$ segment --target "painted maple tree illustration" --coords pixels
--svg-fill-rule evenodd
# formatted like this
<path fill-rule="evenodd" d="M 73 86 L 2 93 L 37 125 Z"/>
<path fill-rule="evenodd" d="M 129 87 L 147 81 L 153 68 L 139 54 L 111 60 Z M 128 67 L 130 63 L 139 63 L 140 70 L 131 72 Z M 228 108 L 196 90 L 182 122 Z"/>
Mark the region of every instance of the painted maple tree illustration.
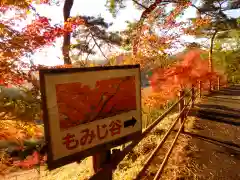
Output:
<path fill-rule="evenodd" d="M 58 109 L 59 113 L 60 123 L 60 128 L 63 129 L 86 123 L 105 118 L 109 117 L 125 112 L 136 109 L 136 97 L 135 76 L 126 76 L 124 77 L 107 79 L 97 81 L 94 88 L 90 88 L 90 87 L 79 82 L 74 83 L 60 84 L 56 84 L 56 92 Z"/>

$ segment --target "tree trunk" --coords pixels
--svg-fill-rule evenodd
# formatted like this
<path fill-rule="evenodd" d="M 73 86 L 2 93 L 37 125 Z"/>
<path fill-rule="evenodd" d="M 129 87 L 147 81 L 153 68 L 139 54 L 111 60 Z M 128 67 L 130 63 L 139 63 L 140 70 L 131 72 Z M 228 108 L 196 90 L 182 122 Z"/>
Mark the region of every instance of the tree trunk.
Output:
<path fill-rule="evenodd" d="M 63 41 L 62 52 L 64 60 L 64 64 L 71 64 L 71 60 L 69 54 L 70 49 L 70 45 L 71 33 L 69 32 L 65 32 Z M 63 9 L 64 22 L 66 22 L 70 16 L 70 12 L 73 5 L 74 0 L 65 0 L 64 6 Z"/>
<path fill-rule="evenodd" d="M 208 58 L 209 64 L 209 72 L 213 72 L 214 71 L 213 67 L 213 63 L 212 58 L 213 50 L 214 40 L 217 33 L 217 30 L 215 30 L 211 38 L 210 44 L 209 55 L 209 60 Z M 210 78 L 209 87 L 210 91 L 213 90 L 212 87 L 212 83 Z"/>

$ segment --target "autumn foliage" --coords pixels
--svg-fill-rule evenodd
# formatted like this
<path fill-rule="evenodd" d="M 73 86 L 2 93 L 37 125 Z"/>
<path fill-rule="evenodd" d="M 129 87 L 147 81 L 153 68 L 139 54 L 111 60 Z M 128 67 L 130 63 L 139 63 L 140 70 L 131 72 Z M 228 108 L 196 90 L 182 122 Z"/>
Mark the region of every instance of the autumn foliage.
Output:
<path fill-rule="evenodd" d="M 17 146 L 16 150 L 19 150 L 20 154 L 24 154 L 24 151 L 26 147 L 24 145 L 24 141 L 32 139 L 42 139 L 43 137 L 43 129 L 39 128 L 35 124 L 31 123 L 26 124 L 21 122 L 16 122 L 14 123 L 10 121 L 6 120 L 5 119 L 4 123 L 1 123 L 0 134 L 0 141 L 6 141 Z M 38 154 L 40 153 L 38 152 L 33 152 L 33 154 L 27 154 L 25 153 L 27 157 L 25 160 L 21 160 L 21 158 L 19 157 L 11 157 L 7 154 L 3 156 L 0 162 L 0 175 L 8 173 L 10 169 L 15 167 L 30 168 L 41 163 L 46 162 L 46 156 Z"/>
<path fill-rule="evenodd" d="M 36 88 L 39 95 L 39 85 L 36 79 L 32 79 L 32 73 L 42 68 L 50 68 L 42 65 L 33 65 L 22 60 L 22 58 L 31 55 L 39 49 L 44 47 L 53 45 L 56 39 L 67 33 L 72 32 L 79 26 L 86 26 L 85 20 L 80 17 L 69 18 L 63 25 L 58 24 L 52 25 L 50 20 L 46 17 L 40 16 L 34 10 L 31 4 L 46 4 L 57 3 L 57 1 L 45 0 L 4 0 L 0 2 L 0 11 L 1 15 L 10 11 L 15 10 L 16 16 L 0 20 L 0 34 L 1 38 L 0 49 L 0 84 L 7 86 L 14 85 L 21 85 L 26 81 L 32 83 Z M 134 77 L 126 77 L 97 81 L 96 87 L 92 88 L 79 83 L 59 84 L 56 87 L 56 93 L 60 115 L 60 122 L 61 130 L 70 127 L 115 115 L 117 113 L 136 109 L 135 81 Z M 182 27 L 183 23 L 175 20 L 192 4 L 188 1 L 179 1 L 168 14 L 165 14 L 165 8 L 169 3 L 160 0 L 156 0 L 147 8 L 143 12 L 138 26 L 134 29 L 132 39 L 132 55 L 124 55 L 118 57 L 119 64 L 124 61 L 130 64 L 135 63 L 140 63 L 142 68 L 153 65 L 157 61 L 163 64 L 163 60 L 167 60 L 167 50 L 174 48 L 179 41 L 180 33 L 198 35 L 197 28 L 209 25 L 211 21 L 208 17 L 196 19 L 192 23 L 192 27 Z M 217 77 L 221 77 L 221 83 L 225 83 L 225 77 L 217 72 L 209 72 L 209 67 L 208 60 L 202 57 L 205 52 L 198 49 L 194 49 L 182 56 L 180 61 L 170 67 L 156 68 L 153 73 L 150 80 L 153 93 L 145 102 L 148 106 L 165 104 L 167 101 L 175 98 L 180 90 L 189 88 L 201 81 L 203 89 L 207 89 L 211 79 L 215 85 L 217 82 Z M 9 126 L 9 128 L 1 128 L 0 136 L 0 140 L 7 140 L 17 142 L 22 149 L 24 140 L 32 138 L 41 138 L 44 132 L 35 127 L 32 128 L 33 134 L 26 133 L 26 131 L 17 129 Z M 35 151 L 23 161 L 15 161 L 11 159 L 6 163 L 16 166 L 30 168 L 34 165 L 46 162 L 46 156 L 41 156 Z M 30 11 L 36 13 L 35 19 L 29 24 L 18 30 L 14 27 L 17 23 L 26 20 L 27 15 Z M 54 68 L 71 68 L 73 65 L 61 65 Z M 2 162 L 0 162 L 0 173 L 2 169 Z M 161 30 L 161 34 L 156 32 Z M 21 70 L 26 69 L 28 72 Z"/>
<path fill-rule="evenodd" d="M 19 167 L 29 169 L 35 167 L 33 166 L 38 166 L 42 165 L 46 163 L 47 157 L 45 154 L 44 156 L 40 155 L 37 151 L 34 151 L 32 155 L 27 156 L 27 158 L 23 160 L 18 160 L 13 162 L 13 165 Z"/>
<path fill-rule="evenodd" d="M 5 14 L 5 18 L 0 20 L 0 32 L 1 38 L 0 51 L 1 49 L 0 58 L 0 78 L 1 84 L 6 85 L 12 84 L 17 85 L 21 84 L 24 80 L 31 81 L 31 79 L 25 71 L 28 70 L 32 70 L 36 67 L 28 62 L 22 60 L 26 57 L 34 53 L 41 48 L 53 45 L 56 39 L 63 36 L 66 32 L 72 32 L 81 25 L 85 26 L 85 20 L 80 17 L 69 18 L 63 25 L 57 24 L 52 25 L 49 18 L 38 15 L 34 18 L 31 23 L 24 26 L 19 30 L 17 30 L 18 23 L 24 22 L 26 18 L 26 10 L 31 10 L 31 3 L 48 4 L 52 1 L 37 1 L 39 2 L 31 1 L 32 2 L 20 0 L 22 1 L 4 1 L 0 3 L 0 13 Z M 13 18 L 7 16 L 11 10 L 16 10 L 18 16 Z M 18 14 L 23 14 L 21 16 Z"/>
<path fill-rule="evenodd" d="M 221 78 L 221 83 L 224 83 L 224 76 L 215 72 L 209 72 L 208 64 L 208 60 L 203 58 L 202 56 L 205 52 L 201 50 L 197 49 L 193 49 L 188 52 L 183 56 L 181 61 L 174 65 L 169 68 L 163 69 L 159 68 L 155 69 L 153 74 L 150 79 L 151 84 L 154 94 L 149 98 L 147 103 L 154 104 L 163 104 L 177 96 L 179 91 L 183 89 L 190 88 L 194 85 L 194 86 L 198 86 L 198 82 L 201 81 L 202 83 L 202 88 L 206 90 L 209 88 L 209 79 L 216 85 L 218 76 Z"/>
<path fill-rule="evenodd" d="M 168 4 L 167 2 L 165 5 L 164 1 L 160 0 L 156 0 L 156 1 L 143 11 L 138 24 L 136 27 L 136 34 L 133 40 L 132 45 L 133 54 L 136 55 L 141 48 L 141 41 L 146 38 L 141 37 L 144 36 L 146 32 L 150 31 L 149 30 L 153 31 L 153 29 L 158 29 L 164 33 L 163 35 L 158 35 L 163 39 L 164 43 L 162 44 L 166 44 L 170 45 L 180 34 L 180 30 L 178 33 L 171 32 L 173 29 L 173 31 L 178 29 L 182 24 L 180 21 L 180 23 L 176 21 L 176 18 L 180 16 L 184 11 L 186 9 L 192 4 L 190 1 L 179 1 L 177 4 L 176 2 L 169 13 L 166 13 L 165 9 Z"/>

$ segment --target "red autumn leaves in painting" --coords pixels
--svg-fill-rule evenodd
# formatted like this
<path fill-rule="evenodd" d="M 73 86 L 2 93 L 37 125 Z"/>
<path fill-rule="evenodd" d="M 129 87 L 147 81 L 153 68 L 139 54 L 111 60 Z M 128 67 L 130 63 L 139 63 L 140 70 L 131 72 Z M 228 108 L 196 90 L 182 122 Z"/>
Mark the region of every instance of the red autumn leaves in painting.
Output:
<path fill-rule="evenodd" d="M 63 129 L 76 126 L 80 124 L 88 123 L 97 120 L 109 117 L 125 112 L 136 109 L 136 97 L 135 76 L 126 76 L 124 77 L 107 79 L 97 81 L 94 88 L 92 88 L 79 82 L 74 83 L 58 84 L 56 86 L 56 92 L 58 109 L 59 113 L 60 123 L 60 128 Z"/>

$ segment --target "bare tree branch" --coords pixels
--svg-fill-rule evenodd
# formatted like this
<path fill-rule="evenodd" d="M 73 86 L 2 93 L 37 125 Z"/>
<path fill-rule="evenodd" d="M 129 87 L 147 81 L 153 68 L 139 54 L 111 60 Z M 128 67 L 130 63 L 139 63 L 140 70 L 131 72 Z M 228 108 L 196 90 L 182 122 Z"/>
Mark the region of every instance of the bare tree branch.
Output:
<path fill-rule="evenodd" d="M 92 39 L 93 39 L 95 44 L 96 44 L 99 49 L 101 53 L 104 57 L 107 61 L 108 59 L 104 53 L 103 52 L 100 46 L 97 42 L 93 34 L 91 32 Z"/>
<path fill-rule="evenodd" d="M 85 60 L 86 63 L 88 60 L 88 56 L 89 58 L 90 53 L 94 48 L 96 45 L 95 43 L 90 50 L 89 54 L 88 52 L 86 59 Z"/>
<path fill-rule="evenodd" d="M 141 4 L 135 0 L 132 0 L 134 3 L 145 9 L 147 9 L 147 7 L 142 4 Z"/>

